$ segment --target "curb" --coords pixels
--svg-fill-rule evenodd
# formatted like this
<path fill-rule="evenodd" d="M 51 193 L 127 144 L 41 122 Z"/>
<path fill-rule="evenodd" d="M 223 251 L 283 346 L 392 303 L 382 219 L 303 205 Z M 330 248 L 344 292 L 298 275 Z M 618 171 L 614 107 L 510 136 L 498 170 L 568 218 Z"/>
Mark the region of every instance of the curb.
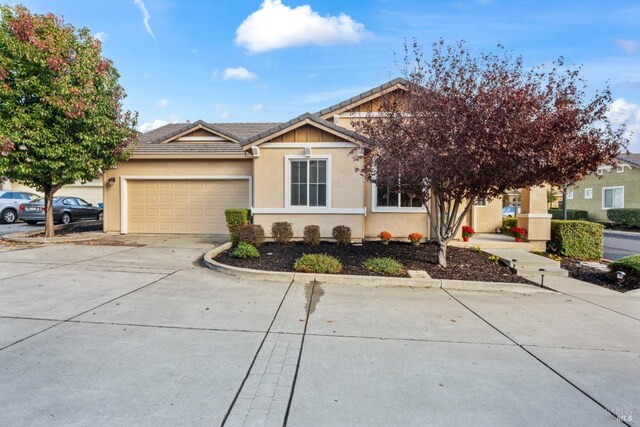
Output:
<path fill-rule="evenodd" d="M 554 293 L 552 291 L 538 287 L 534 285 L 494 282 L 471 281 L 442 279 L 401 278 L 393 277 L 322 274 L 289 272 L 276 272 L 242 268 L 219 263 L 213 259 L 233 246 L 229 241 L 206 252 L 203 257 L 203 262 L 208 268 L 222 273 L 246 278 L 270 281 L 289 282 L 294 280 L 311 281 L 317 281 L 325 283 L 349 285 L 372 286 L 427 288 L 438 288 L 452 290 L 490 291 L 525 293 L 539 292 L 548 293 Z"/>
<path fill-rule="evenodd" d="M 604 230 L 604 234 L 617 235 L 636 237 L 640 238 L 640 232 L 631 232 L 615 230 Z"/>
<path fill-rule="evenodd" d="M 39 228 L 25 232 L 13 233 L 2 236 L 2 239 L 9 242 L 20 243 L 64 243 L 81 242 L 93 240 L 107 236 L 104 232 L 93 232 L 77 233 L 77 235 L 60 236 L 47 238 L 43 237 L 31 237 L 38 234 L 44 232 L 44 228 Z M 62 224 L 54 226 L 54 230 L 57 231 L 63 230 L 81 225 L 89 226 L 100 225 L 104 222 L 101 220 L 93 220 L 91 221 L 83 221 L 67 224 Z"/>

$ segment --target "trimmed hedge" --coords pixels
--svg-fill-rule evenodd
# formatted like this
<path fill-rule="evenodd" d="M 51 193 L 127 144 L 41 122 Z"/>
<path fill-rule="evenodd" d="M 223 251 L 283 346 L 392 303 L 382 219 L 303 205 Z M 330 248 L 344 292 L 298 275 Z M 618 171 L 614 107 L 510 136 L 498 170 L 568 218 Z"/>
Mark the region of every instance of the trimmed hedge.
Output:
<path fill-rule="evenodd" d="M 237 234 L 237 229 L 244 224 L 247 224 L 249 221 L 250 213 L 250 209 L 225 209 L 225 217 L 231 240 L 234 245 L 237 245 L 238 241 Z"/>
<path fill-rule="evenodd" d="M 332 231 L 332 236 L 336 241 L 338 246 L 348 246 L 351 242 L 351 229 L 347 226 L 343 225 L 339 225 L 334 227 Z"/>
<path fill-rule="evenodd" d="M 586 221 L 560 220 L 551 220 L 551 239 L 546 246 L 548 250 L 564 256 L 585 260 L 598 260 L 602 258 L 603 253 L 604 225 Z"/>
<path fill-rule="evenodd" d="M 583 210 L 567 209 L 567 220 L 588 220 L 588 212 Z M 553 219 L 564 220 L 564 216 L 563 209 L 549 209 L 549 214 L 551 214 Z"/>
<path fill-rule="evenodd" d="M 611 221 L 618 225 L 629 228 L 640 228 L 640 209 L 634 208 L 623 208 L 619 209 L 611 209 L 607 210 L 607 218 Z"/>
<path fill-rule="evenodd" d="M 274 222 L 271 227 L 271 232 L 273 239 L 275 243 L 283 245 L 288 243 L 293 237 L 292 223 L 286 222 Z"/>
<path fill-rule="evenodd" d="M 320 232 L 320 227 L 316 225 L 308 225 L 304 227 L 303 237 L 303 241 L 305 245 L 316 246 L 320 244 L 321 235 Z"/>
<path fill-rule="evenodd" d="M 243 242 L 248 243 L 258 248 L 262 245 L 265 239 L 265 233 L 263 227 L 259 225 L 253 224 L 242 224 L 237 230 L 237 237 L 239 242 Z"/>

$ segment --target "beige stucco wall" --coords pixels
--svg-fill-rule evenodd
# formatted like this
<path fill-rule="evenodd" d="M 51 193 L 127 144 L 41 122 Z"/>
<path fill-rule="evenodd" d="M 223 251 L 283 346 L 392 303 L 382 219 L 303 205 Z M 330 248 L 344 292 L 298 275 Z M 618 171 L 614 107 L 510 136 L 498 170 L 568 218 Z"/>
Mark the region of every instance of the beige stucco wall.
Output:
<path fill-rule="evenodd" d="M 406 240 L 409 234 L 415 232 L 420 233 L 428 239 L 431 233 L 429 228 L 428 217 L 426 213 L 383 212 L 373 212 L 372 187 L 371 183 L 366 183 L 366 198 L 367 214 L 365 220 L 365 237 L 368 239 L 376 239 L 378 235 L 381 231 L 386 231 L 392 234 L 394 240 Z"/>
<path fill-rule="evenodd" d="M 253 220 L 254 224 L 258 224 L 263 227 L 267 236 L 271 236 L 270 230 L 273 223 L 280 221 L 286 221 L 292 223 L 294 235 L 294 239 L 302 239 L 304 227 L 308 225 L 319 225 L 322 239 L 332 239 L 332 229 L 338 225 L 345 225 L 351 228 L 352 236 L 352 240 L 357 241 L 362 240 L 364 235 L 364 217 L 360 215 L 328 214 L 253 214 Z"/>
<path fill-rule="evenodd" d="M 251 160 L 235 159 L 201 159 L 143 160 L 132 159 L 128 161 L 120 163 L 117 168 L 109 171 L 104 176 L 105 183 L 112 177 L 116 178 L 113 186 L 105 186 L 104 197 L 104 229 L 108 232 L 119 233 L 121 216 L 120 193 L 120 176 L 156 176 L 160 177 L 175 176 L 203 177 L 210 176 L 250 176 L 252 172 Z"/>
<path fill-rule="evenodd" d="M 253 170 L 254 182 L 254 208 L 284 208 L 285 180 L 285 155 L 304 155 L 304 148 L 270 148 L 261 148 L 260 157 L 254 160 Z M 314 148 L 312 150 L 312 157 L 316 155 L 331 155 L 331 208 L 362 208 L 364 204 L 364 178 L 355 170 L 359 163 L 354 160 L 351 154 L 352 148 Z"/>
<path fill-rule="evenodd" d="M 488 202 L 486 206 L 475 206 L 473 211 L 472 218 L 469 225 L 474 229 L 476 233 L 494 233 L 495 229 L 502 226 L 502 198 L 497 198 Z"/>

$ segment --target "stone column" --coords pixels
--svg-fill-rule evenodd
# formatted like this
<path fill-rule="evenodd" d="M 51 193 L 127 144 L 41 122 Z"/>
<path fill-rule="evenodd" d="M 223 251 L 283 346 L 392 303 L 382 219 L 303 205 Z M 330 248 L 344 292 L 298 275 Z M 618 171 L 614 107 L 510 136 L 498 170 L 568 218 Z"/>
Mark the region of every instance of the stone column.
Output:
<path fill-rule="evenodd" d="M 518 226 L 527 230 L 528 234 L 528 240 L 531 242 L 539 242 L 540 249 L 544 249 L 546 243 L 550 238 L 551 214 L 548 213 L 547 204 L 547 191 L 545 187 L 535 187 L 521 190 L 521 213 L 517 215 L 518 221 Z"/>

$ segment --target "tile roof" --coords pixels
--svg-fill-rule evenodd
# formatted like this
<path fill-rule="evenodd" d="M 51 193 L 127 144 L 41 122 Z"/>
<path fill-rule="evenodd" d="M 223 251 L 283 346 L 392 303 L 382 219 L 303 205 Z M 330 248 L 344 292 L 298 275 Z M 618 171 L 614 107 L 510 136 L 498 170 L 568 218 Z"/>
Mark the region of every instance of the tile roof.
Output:
<path fill-rule="evenodd" d="M 348 135 L 357 140 L 362 140 L 364 136 L 337 125 L 334 123 L 321 118 L 316 115 L 307 112 L 287 122 L 279 124 L 267 130 L 243 140 L 241 144 L 243 147 L 254 142 L 274 134 L 290 127 L 307 119 L 311 121 L 340 133 Z"/>
<path fill-rule="evenodd" d="M 350 105 L 370 96 L 383 91 L 389 88 L 399 84 L 406 85 L 410 82 L 403 78 L 395 78 L 395 79 L 376 87 L 362 93 L 351 98 L 317 112 L 315 115 L 319 116 L 323 116 Z"/>
<path fill-rule="evenodd" d="M 625 154 L 618 156 L 618 160 L 631 164 L 632 166 L 639 167 L 640 169 L 640 153 L 628 153 L 630 154 Z"/>
<path fill-rule="evenodd" d="M 238 142 L 230 141 L 220 141 L 208 143 L 191 143 L 187 142 L 171 143 L 163 143 L 161 142 L 201 125 L 216 132 L 236 141 L 241 141 L 263 131 L 274 127 L 278 123 L 209 123 L 199 120 L 192 123 L 172 123 L 142 134 L 133 154 L 227 154 L 242 153 L 242 148 Z"/>

